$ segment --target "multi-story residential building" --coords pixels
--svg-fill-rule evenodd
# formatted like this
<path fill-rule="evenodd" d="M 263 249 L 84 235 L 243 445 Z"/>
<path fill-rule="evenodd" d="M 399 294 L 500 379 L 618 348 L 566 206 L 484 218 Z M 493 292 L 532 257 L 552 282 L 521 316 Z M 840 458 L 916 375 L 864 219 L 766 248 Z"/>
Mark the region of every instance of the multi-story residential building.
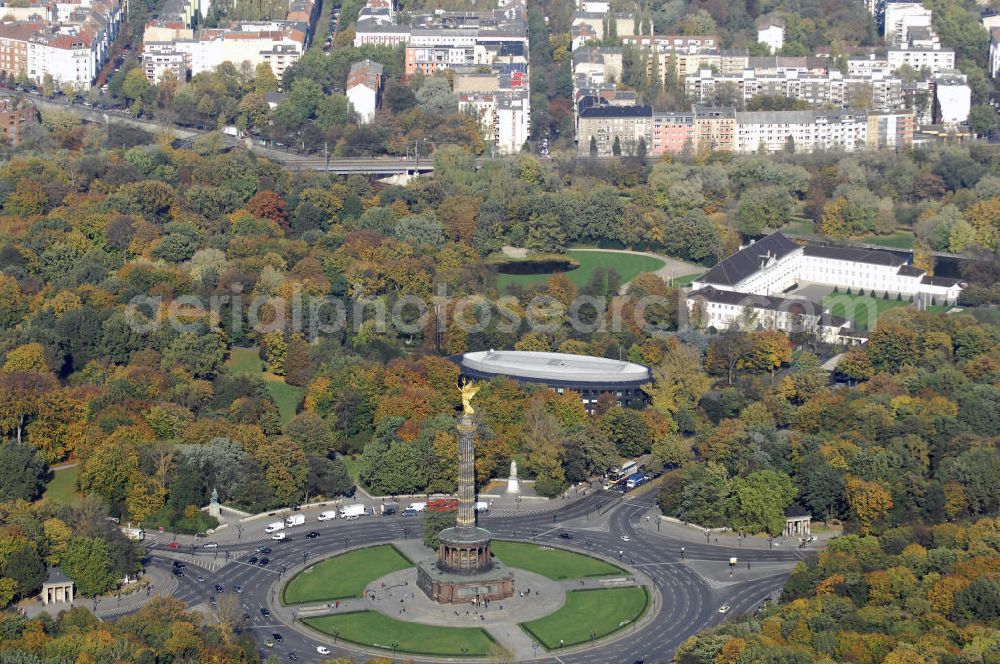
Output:
<path fill-rule="evenodd" d="M 0 98 L 0 136 L 5 144 L 11 146 L 16 146 L 20 143 L 23 132 L 26 128 L 38 123 L 37 109 L 29 102 L 9 97 Z"/>
<path fill-rule="evenodd" d="M 346 95 L 358 116 L 359 122 L 368 123 L 373 120 L 377 109 L 380 104 L 383 80 L 383 66 L 379 63 L 367 59 L 352 64 L 346 83 Z"/>
<path fill-rule="evenodd" d="M 786 69 L 776 74 L 761 74 L 755 70 L 747 69 L 740 75 L 719 75 L 710 70 L 702 70 L 696 75 L 685 78 L 685 92 L 688 97 L 699 103 L 743 106 L 753 98 L 759 96 L 784 97 L 804 101 L 814 106 L 862 107 L 866 105 L 879 112 L 900 109 L 902 81 L 895 77 L 888 77 L 878 74 L 864 78 L 846 78 L 837 70 L 824 75 L 802 74 L 798 69 Z"/>
<path fill-rule="evenodd" d="M 867 145 L 867 114 L 863 111 L 849 110 L 819 111 L 744 112 L 735 112 L 736 128 L 734 146 L 735 152 L 750 153 L 761 151 L 778 152 L 785 150 L 807 153 L 822 150 L 839 149 L 849 152 L 864 150 Z"/>
<path fill-rule="evenodd" d="M 528 139 L 530 130 L 530 100 L 527 90 L 498 89 L 494 91 L 464 92 L 459 95 L 459 108 L 464 112 L 472 113 L 478 118 L 485 137 L 492 147 L 495 154 L 513 154 L 519 151 Z"/>
<path fill-rule="evenodd" d="M 903 109 L 913 113 L 915 123 L 919 125 L 931 124 L 934 120 L 934 110 L 935 86 L 933 81 L 916 81 L 909 83 L 905 83 L 902 88 L 902 95 Z"/>
<path fill-rule="evenodd" d="M 505 42 L 517 42 L 527 46 L 527 20 L 525 6 L 521 0 L 515 0 L 503 8 L 490 12 L 436 12 L 432 14 L 420 14 L 408 15 L 394 14 L 383 7 L 374 7 L 370 4 L 361 10 L 356 24 L 354 45 L 377 44 L 395 46 L 401 44 L 430 47 L 465 47 Z"/>
<path fill-rule="evenodd" d="M 908 111 L 901 112 L 869 113 L 866 140 L 866 148 L 872 150 L 891 148 L 897 149 L 912 146 L 914 135 L 914 117 L 912 112 Z"/>
<path fill-rule="evenodd" d="M 204 71 L 210 71 L 223 62 L 230 62 L 239 66 L 245 63 L 252 68 L 262 63 L 268 64 L 279 81 L 286 69 L 297 61 L 308 46 L 312 25 L 318 16 L 319 6 L 315 0 L 290 0 L 285 20 L 236 22 L 226 28 L 198 29 L 199 17 L 204 17 L 209 7 L 208 0 L 168 0 L 160 14 L 145 26 L 142 62 L 144 71 L 151 82 L 158 82 L 166 71 L 173 71 L 181 81 Z"/>
<path fill-rule="evenodd" d="M 620 37 L 623 45 L 635 45 L 643 48 L 656 49 L 667 51 L 695 51 L 705 49 L 719 49 L 719 38 L 715 35 L 625 35 Z"/>
<path fill-rule="evenodd" d="M 759 20 L 757 24 L 757 41 L 770 47 L 772 53 L 776 54 L 783 47 L 784 41 L 784 33 L 786 25 L 784 20 L 776 17 L 767 17 Z"/>
<path fill-rule="evenodd" d="M 173 42 L 147 42 L 144 46 L 142 65 L 147 79 L 154 83 L 160 82 L 169 70 L 178 81 L 184 81 L 189 67 L 187 54 L 179 52 Z"/>
<path fill-rule="evenodd" d="M 693 111 L 688 113 L 661 113 L 653 112 L 652 117 L 652 135 L 649 153 L 652 156 L 660 156 L 664 154 L 678 154 L 693 151 L 696 140 L 696 130 L 695 115 Z"/>
<path fill-rule="evenodd" d="M 886 57 L 879 57 L 874 54 L 871 54 L 866 57 L 850 57 L 847 61 L 847 76 L 853 78 L 868 78 L 878 74 L 885 76 L 889 75 L 893 72 Z"/>
<path fill-rule="evenodd" d="M 634 14 L 627 13 L 591 12 L 577 12 L 574 17 L 572 26 L 587 25 L 592 30 L 599 40 L 603 40 L 610 36 L 605 32 L 613 29 L 618 37 L 633 36 L 641 33 Z"/>
<path fill-rule="evenodd" d="M 907 65 L 918 71 L 925 68 L 933 73 L 948 69 L 955 69 L 955 50 L 944 48 L 911 47 L 907 48 L 890 48 L 887 52 L 887 61 L 893 72 L 897 71 L 902 65 Z"/>
<path fill-rule="evenodd" d="M 994 27 L 990 29 L 989 64 L 990 75 L 994 78 L 1000 76 L 1000 27 Z"/>
<path fill-rule="evenodd" d="M 731 151 L 735 150 L 736 120 L 735 110 L 731 107 L 720 107 L 702 106 L 697 104 L 692 106 L 695 116 L 695 143 L 696 147 L 704 146 L 711 150 L 724 151 Z"/>
<path fill-rule="evenodd" d="M 30 20 L 17 20 L 0 25 L 0 71 L 10 77 L 25 76 L 38 85 L 50 78 L 56 87 L 69 86 L 79 91 L 87 89 L 93 82 L 99 69 L 108 58 L 111 45 L 119 33 L 127 8 L 124 0 L 90 0 L 77 3 L 57 3 L 43 6 L 10 7 L 14 11 L 6 15 L 16 18 L 25 17 Z"/>
<path fill-rule="evenodd" d="M 28 66 L 28 39 L 44 30 L 46 24 L 38 22 L 15 22 L 0 24 L 0 71 L 9 78 L 15 78 L 22 74 L 27 74 Z"/>
<path fill-rule="evenodd" d="M 911 41 L 911 31 L 917 28 L 931 29 L 932 12 L 919 2 L 890 2 L 885 5 L 884 18 L 884 37 L 887 43 L 893 46 L 901 46 Z M 923 37 L 922 32 L 917 35 Z"/>
<path fill-rule="evenodd" d="M 578 143 L 578 150 L 581 155 L 589 154 L 592 138 L 595 143 L 598 156 L 610 156 L 614 154 L 616 142 L 622 156 L 635 156 L 641 152 L 640 144 L 648 151 L 652 143 L 652 110 L 650 106 L 623 106 L 589 105 L 581 108 L 579 112 L 577 135 Z"/>
<path fill-rule="evenodd" d="M 940 72 L 933 77 L 935 92 L 935 121 L 945 125 L 955 125 L 967 121 L 971 106 L 971 89 L 968 84 L 967 77 L 958 70 L 948 70 Z"/>

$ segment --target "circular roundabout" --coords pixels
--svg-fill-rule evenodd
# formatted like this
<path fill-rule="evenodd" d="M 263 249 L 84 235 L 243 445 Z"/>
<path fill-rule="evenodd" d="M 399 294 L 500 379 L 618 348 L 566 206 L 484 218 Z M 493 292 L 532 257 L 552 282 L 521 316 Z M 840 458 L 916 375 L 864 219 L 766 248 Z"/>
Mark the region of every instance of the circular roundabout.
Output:
<path fill-rule="evenodd" d="M 493 542 L 493 554 L 513 576 L 513 595 L 493 600 L 471 593 L 452 603 L 443 603 L 423 590 L 418 578 L 421 548 L 387 543 L 356 549 L 312 562 L 298 571 L 280 589 L 281 604 L 290 610 L 297 626 L 343 645 L 350 645 L 369 652 L 373 650 L 435 658 L 495 657 L 505 653 L 517 660 L 536 657 L 539 653 L 586 649 L 599 642 L 604 643 L 652 615 L 651 583 L 625 568 L 601 558 L 545 544 L 499 540 Z"/>

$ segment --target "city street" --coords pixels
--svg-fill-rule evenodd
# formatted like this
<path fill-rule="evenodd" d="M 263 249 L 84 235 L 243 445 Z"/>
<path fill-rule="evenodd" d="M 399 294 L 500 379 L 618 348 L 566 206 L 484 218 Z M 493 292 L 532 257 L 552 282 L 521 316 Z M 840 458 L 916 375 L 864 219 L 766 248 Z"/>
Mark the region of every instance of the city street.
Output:
<path fill-rule="evenodd" d="M 634 627 L 625 629 L 589 648 L 582 646 L 548 655 L 539 647 L 537 661 L 589 664 L 612 662 L 669 661 L 677 647 L 691 635 L 728 618 L 752 611 L 764 600 L 780 591 L 789 570 L 807 554 L 797 550 L 744 549 L 685 540 L 658 533 L 647 518 L 653 508 L 654 492 L 632 498 L 601 490 L 558 509 L 503 516 L 486 516 L 479 521 L 499 539 L 533 541 L 588 553 L 619 563 L 649 578 L 655 587 L 652 613 Z M 265 653 L 286 660 L 292 652 L 302 661 L 321 661 L 315 647 L 325 645 L 335 654 L 360 656 L 359 648 L 334 642 L 293 623 L 296 612 L 278 606 L 276 594 L 280 585 L 305 563 L 351 549 L 379 543 L 423 538 L 422 522 L 399 516 L 369 516 L 353 521 L 338 519 L 319 524 L 310 516 L 305 526 L 287 529 L 287 541 L 273 542 L 263 534 L 264 520 L 244 527 L 237 542 L 222 543 L 215 549 L 170 548 L 167 541 L 152 544 L 150 565 L 167 568 L 180 558 L 188 564 L 174 594 L 195 610 L 213 615 L 214 585 L 222 584 L 227 595 L 240 585 L 239 608 L 251 619 L 244 629 L 254 630 Z M 268 565 L 260 566 L 257 547 L 270 547 Z M 284 637 L 270 648 L 263 645 L 276 632 Z M 304 537 L 309 529 L 322 534 L 313 540 Z M 739 558 L 734 570 L 729 567 L 731 557 Z M 369 648 L 364 655 L 386 653 Z M 559 538 L 560 533 L 571 533 L 572 539 Z M 723 605 L 731 607 L 725 614 L 718 611 Z"/>

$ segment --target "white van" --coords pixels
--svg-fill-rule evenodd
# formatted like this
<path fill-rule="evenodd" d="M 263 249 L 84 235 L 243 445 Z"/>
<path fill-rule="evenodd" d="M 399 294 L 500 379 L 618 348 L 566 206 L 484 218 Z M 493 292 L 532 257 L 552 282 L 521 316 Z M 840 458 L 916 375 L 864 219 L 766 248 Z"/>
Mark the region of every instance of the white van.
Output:
<path fill-rule="evenodd" d="M 490 506 L 488 502 L 484 501 L 476 501 L 474 507 L 475 511 L 479 513 L 484 513 L 489 511 Z"/>
<path fill-rule="evenodd" d="M 350 520 L 353 520 L 365 515 L 367 513 L 365 505 L 356 504 L 354 505 L 348 505 L 341 508 L 340 513 L 340 517 Z"/>
<path fill-rule="evenodd" d="M 288 527 L 292 527 L 305 524 L 305 515 L 301 514 L 294 514 L 289 516 L 285 520 L 285 525 Z"/>
<path fill-rule="evenodd" d="M 335 519 L 337 516 L 337 512 L 334 510 L 325 511 L 320 513 L 317 518 L 318 521 L 325 521 Z"/>
<path fill-rule="evenodd" d="M 264 530 L 265 534 L 271 534 L 284 529 L 285 525 L 282 521 L 277 521 L 267 524 Z"/>
<path fill-rule="evenodd" d="M 277 532 L 271 536 L 272 541 L 273 540 L 277 540 L 278 541 L 285 540 L 287 537 L 286 533 L 282 532 Z"/>
<path fill-rule="evenodd" d="M 420 512 L 426 510 L 427 504 L 426 502 L 415 502 L 409 504 L 407 508 L 408 510 L 412 510 L 416 512 Z"/>

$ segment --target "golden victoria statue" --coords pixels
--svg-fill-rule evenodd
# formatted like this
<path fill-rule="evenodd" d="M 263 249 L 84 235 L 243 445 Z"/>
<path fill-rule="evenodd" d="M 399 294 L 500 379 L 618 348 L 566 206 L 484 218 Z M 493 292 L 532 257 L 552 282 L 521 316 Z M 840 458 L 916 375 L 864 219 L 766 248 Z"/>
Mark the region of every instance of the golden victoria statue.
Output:
<path fill-rule="evenodd" d="M 462 398 L 463 414 L 471 416 L 475 412 L 471 405 L 471 401 L 479 390 L 481 386 L 468 379 L 465 379 L 459 383 L 459 388 Z"/>

